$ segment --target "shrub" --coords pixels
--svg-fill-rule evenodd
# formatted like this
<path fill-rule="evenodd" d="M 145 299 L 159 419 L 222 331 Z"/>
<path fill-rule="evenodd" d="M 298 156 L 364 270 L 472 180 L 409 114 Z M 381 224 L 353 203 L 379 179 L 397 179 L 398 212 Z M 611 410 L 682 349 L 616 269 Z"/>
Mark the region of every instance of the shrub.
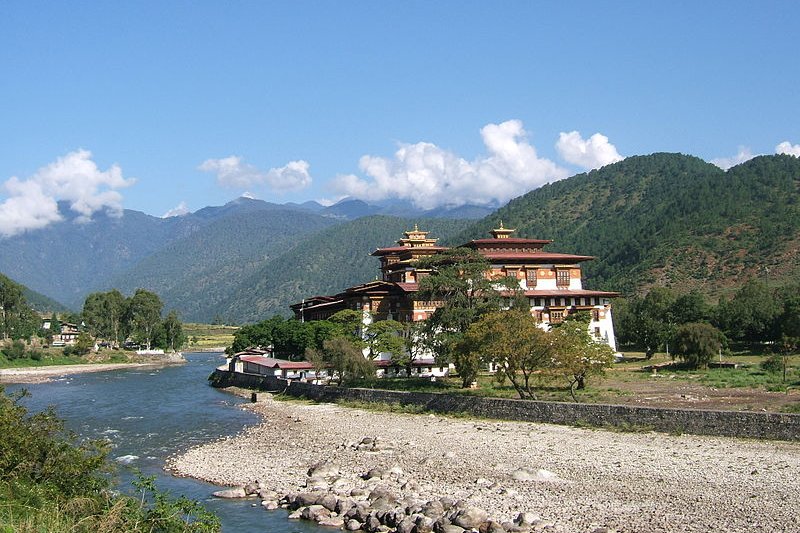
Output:
<path fill-rule="evenodd" d="M 700 322 L 696 323 L 689 323 L 681 325 L 676 331 L 673 338 L 673 344 L 675 348 L 675 353 L 691 368 L 705 367 L 721 349 L 725 340 L 723 333 L 710 324 Z"/>
<path fill-rule="evenodd" d="M 6 346 L 1 350 L 4 356 L 10 361 L 17 359 L 23 358 L 25 355 L 25 344 L 20 340 L 14 340 L 11 344 Z"/>
<path fill-rule="evenodd" d="M 782 371 L 784 365 L 782 356 L 778 354 L 774 354 L 769 357 L 765 359 L 760 363 L 760 367 L 764 370 L 769 372 L 776 373 Z"/>

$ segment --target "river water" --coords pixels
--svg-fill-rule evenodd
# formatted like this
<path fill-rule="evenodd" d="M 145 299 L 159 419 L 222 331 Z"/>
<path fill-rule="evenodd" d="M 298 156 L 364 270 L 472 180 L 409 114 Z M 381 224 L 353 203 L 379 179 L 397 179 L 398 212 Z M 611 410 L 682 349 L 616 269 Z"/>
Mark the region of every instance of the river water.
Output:
<path fill-rule="evenodd" d="M 176 495 L 183 495 L 201 502 L 220 516 L 225 532 L 319 533 L 324 530 L 308 522 L 289 521 L 285 510 L 264 511 L 257 500 L 222 500 L 211 497 L 211 493 L 220 487 L 194 480 L 170 476 L 163 471 L 165 459 L 175 453 L 194 445 L 237 433 L 246 426 L 257 423 L 258 419 L 254 414 L 237 407 L 246 400 L 212 388 L 207 383 L 207 377 L 222 361 L 219 354 L 207 353 L 185 353 L 188 364 L 157 369 L 136 368 L 66 376 L 44 384 L 5 385 L 7 393 L 25 387 L 32 395 L 23 402 L 30 411 L 38 411 L 52 405 L 69 428 L 83 438 L 106 438 L 114 445 L 110 457 L 120 465 L 118 476 L 120 490 L 128 490 L 133 476 L 132 469 L 137 468 L 147 475 L 157 475 L 157 487 Z"/>

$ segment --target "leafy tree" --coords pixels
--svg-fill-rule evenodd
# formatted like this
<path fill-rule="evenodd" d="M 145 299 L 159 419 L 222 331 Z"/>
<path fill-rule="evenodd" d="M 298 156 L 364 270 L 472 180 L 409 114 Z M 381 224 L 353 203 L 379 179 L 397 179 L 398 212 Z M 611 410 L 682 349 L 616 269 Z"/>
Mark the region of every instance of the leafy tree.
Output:
<path fill-rule="evenodd" d="M 3 341 L 10 338 L 17 339 L 28 339 L 39 332 L 41 325 L 41 320 L 36 312 L 27 305 L 23 292 L 23 287 L 15 283 L 0 273 L 0 331 Z"/>
<path fill-rule="evenodd" d="M 588 332 L 589 316 L 584 313 L 577 313 L 570 316 L 551 330 L 552 340 L 552 370 L 555 374 L 563 377 L 567 380 L 572 398 L 577 402 L 575 391 L 585 388 L 586 379 L 590 376 L 602 374 L 613 363 L 614 357 L 613 351 L 607 344 L 595 341 Z"/>
<path fill-rule="evenodd" d="M 183 332 L 181 320 L 180 322 L 176 311 L 173 310 L 168 313 L 162 324 L 165 336 L 166 346 L 172 351 L 174 351 L 182 346 L 186 341 L 186 337 Z"/>
<path fill-rule="evenodd" d="M 375 365 L 363 356 L 362 349 L 359 345 L 348 338 L 342 337 L 334 337 L 324 341 L 322 349 L 309 348 L 306 352 L 306 356 L 318 369 L 326 367 L 330 369 L 335 377 L 339 379 L 340 384 L 344 384 L 353 380 L 375 376 Z"/>
<path fill-rule="evenodd" d="M 470 325 L 480 318 L 485 313 L 499 309 L 501 302 L 501 295 L 494 282 L 486 277 L 489 265 L 485 258 L 476 251 L 466 248 L 455 248 L 419 261 L 418 268 L 431 270 L 430 275 L 424 277 L 419 283 L 419 289 L 416 295 L 416 300 L 440 302 L 441 303 L 426 321 L 424 335 L 428 346 L 440 363 L 454 362 L 464 388 L 476 379 L 480 367 L 469 353 L 456 349 Z"/>
<path fill-rule="evenodd" d="M 716 311 L 715 323 L 731 338 L 760 342 L 767 340 L 773 340 L 777 337 L 776 320 L 781 312 L 780 300 L 776 297 L 776 293 L 763 282 L 758 280 L 751 280 L 741 287 L 730 301 L 720 303 Z"/>
<path fill-rule="evenodd" d="M 398 321 L 392 320 L 380 320 L 368 324 L 364 329 L 364 341 L 368 350 L 368 358 L 373 361 L 382 353 L 390 353 L 392 360 L 403 357 L 406 350 L 406 345 L 403 336 L 404 325 Z"/>
<path fill-rule="evenodd" d="M 711 316 L 711 308 L 703 294 L 697 290 L 693 290 L 677 297 L 672 304 L 671 315 L 674 320 L 677 324 L 708 321 Z"/>
<path fill-rule="evenodd" d="M 79 333 L 78 337 L 74 346 L 74 352 L 78 355 L 84 355 L 89 353 L 92 349 L 94 345 L 94 340 L 90 334 L 84 331 Z"/>
<path fill-rule="evenodd" d="M 161 312 L 163 305 L 158 295 L 144 289 L 138 289 L 130 300 L 129 309 L 129 314 L 132 326 L 132 331 L 139 341 L 144 343 L 149 350 L 151 347 L 153 338 L 156 330 L 161 324 Z"/>
<path fill-rule="evenodd" d="M 725 342 L 724 336 L 720 330 L 707 323 L 689 323 L 678 326 L 673 339 L 675 353 L 691 368 L 705 367 L 719 351 Z"/>
<path fill-rule="evenodd" d="M 487 313 L 469 327 L 461 344 L 462 350 L 468 353 L 478 362 L 484 365 L 494 363 L 498 369 L 497 376 L 501 379 L 508 379 L 521 398 L 536 398 L 534 386 L 535 373 L 549 366 L 552 358 L 551 334 L 540 328 L 527 310 L 512 309 L 507 311 L 498 311 Z"/>
<path fill-rule="evenodd" d="M 4 340 L 9 338 L 13 331 L 20 308 L 24 305 L 24 300 L 21 286 L 13 282 L 5 276 L 0 274 L 0 320 L 0 328 L 2 328 L 2 337 Z"/>

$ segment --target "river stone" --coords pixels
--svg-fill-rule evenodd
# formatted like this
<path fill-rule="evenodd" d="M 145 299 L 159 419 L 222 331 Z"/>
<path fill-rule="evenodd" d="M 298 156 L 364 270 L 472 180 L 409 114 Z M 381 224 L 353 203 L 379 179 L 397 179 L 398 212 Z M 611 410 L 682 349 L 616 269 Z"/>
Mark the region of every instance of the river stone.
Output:
<path fill-rule="evenodd" d="M 318 525 L 322 526 L 335 527 L 333 528 L 341 529 L 344 525 L 344 519 L 337 517 L 330 517 L 323 520 L 318 521 Z"/>
<path fill-rule="evenodd" d="M 406 516 L 396 527 L 396 533 L 412 533 L 412 530 L 416 527 L 415 519 L 410 516 Z"/>
<path fill-rule="evenodd" d="M 304 508 L 302 512 L 302 518 L 313 521 L 318 522 L 322 520 L 330 518 L 330 511 L 322 505 L 315 504 Z"/>
<path fill-rule="evenodd" d="M 355 502 L 350 498 L 338 498 L 334 511 L 343 516 L 347 514 L 355 506 Z"/>
<path fill-rule="evenodd" d="M 515 517 L 513 521 L 515 525 L 523 527 L 529 527 L 533 526 L 536 521 L 541 519 L 541 517 L 533 513 L 529 512 L 521 512 Z"/>
<path fill-rule="evenodd" d="M 452 523 L 465 529 L 477 528 L 484 522 L 488 520 L 488 514 L 485 510 L 475 507 L 468 507 L 457 512 L 453 518 Z"/>
<path fill-rule="evenodd" d="M 330 511 L 335 511 L 338 502 L 338 498 L 334 495 L 329 493 L 324 495 L 317 500 L 317 503 L 323 506 Z"/>
<path fill-rule="evenodd" d="M 247 496 L 246 491 L 244 487 L 234 487 L 236 488 L 227 489 L 213 492 L 213 496 L 220 498 L 230 499 L 237 498 L 243 498 Z"/>
<path fill-rule="evenodd" d="M 265 500 L 261 502 L 262 507 L 266 510 L 273 510 L 278 508 L 279 506 L 278 502 L 275 500 Z"/>
<path fill-rule="evenodd" d="M 385 485 L 381 485 L 374 488 L 370 493 L 368 497 L 370 500 L 377 501 L 375 500 L 383 499 L 390 503 L 394 503 L 398 501 L 398 497 L 387 487 Z"/>
<path fill-rule="evenodd" d="M 328 461 L 323 460 L 311 466 L 308 470 L 307 474 L 309 477 L 320 478 L 334 477 L 339 475 L 339 468 Z"/>
<path fill-rule="evenodd" d="M 445 509 L 441 501 L 437 500 L 433 500 L 424 504 L 421 510 L 421 513 L 426 516 L 436 519 L 440 517 L 445 513 Z"/>
<path fill-rule="evenodd" d="M 245 492 L 248 496 L 257 494 L 258 490 L 258 486 L 256 482 L 247 483 L 244 487 Z"/>
<path fill-rule="evenodd" d="M 542 482 L 555 481 L 559 480 L 558 476 L 554 473 L 543 469 L 535 470 L 525 467 L 523 467 L 512 473 L 511 478 L 517 481 L 538 481 Z"/>
<path fill-rule="evenodd" d="M 375 514 L 370 514 L 364 523 L 363 527 L 366 531 L 371 532 L 375 532 L 381 525 L 380 521 Z"/>
<path fill-rule="evenodd" d="M 361 529 L 362 525 L 358 520 L 354 519 L 350 519 L 346 521 L 345 525 L 345 529 L 348 531 L 356 531 Z"/>
<path fill-rule="evenodd" d="M 265 489 L 260 489 L 258 492 L 258 497 L 263 500 L 274 500 L 278 501 L 280 498 L 277 492 L 273 490 Z"/>
<path fill-rule="evenodd" d="M 294 502 L 295 507 L 304 507 L 314 505 L 318 503 L 319 496 L 320 495 L 308 492 L 301 493 L 297 493 Z"/>
<path fill-rule="evenodd" d="M 506 529 L 499 523 L 490 519 L 489 521 L 485 522 L 480 526 L 479 531 L 481 533 L 506 533 Z"/>
<path fill-rule="evenodd" d="M 463 528 L 453 524 L 448 524 L 440 526 L 439 533 L 462 533 L 465 531 Z"/>
<path fill-rule="evenodd" d="M 457 503 L 455 499 L 449 496 L 445 496 L 437 500 L 442 504 L 444 511 L 448 511 L 453 508 L 456 504 Z"/>

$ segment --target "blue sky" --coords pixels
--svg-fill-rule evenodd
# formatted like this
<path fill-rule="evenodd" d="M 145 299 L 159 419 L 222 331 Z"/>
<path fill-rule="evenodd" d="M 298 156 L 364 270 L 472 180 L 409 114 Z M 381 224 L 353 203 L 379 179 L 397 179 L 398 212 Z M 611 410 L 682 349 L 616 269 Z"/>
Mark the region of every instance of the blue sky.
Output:
<path fill-rule="evenodd" d="M 98 210 L 136 209 L 159 216 L 181 204 L 191 210 L 223 203 L 244 193 L 277 202 L 357 196 L 371 201 L 400 196 L 422 207 L 464 203 L 500 203 L 539 185 L 628 156 L 663 151 L 688 153 L 727 166 L 754 154 L 784 152 L 800 154 L 800 68 L 797 61 L 800 3 L 794 2 L 394 2 L 58 2 L 8 1 L 0 3 L 0 234 L 7 235 L 53 223 L 52 201 L 65 199 L 87 220 Z"/>

